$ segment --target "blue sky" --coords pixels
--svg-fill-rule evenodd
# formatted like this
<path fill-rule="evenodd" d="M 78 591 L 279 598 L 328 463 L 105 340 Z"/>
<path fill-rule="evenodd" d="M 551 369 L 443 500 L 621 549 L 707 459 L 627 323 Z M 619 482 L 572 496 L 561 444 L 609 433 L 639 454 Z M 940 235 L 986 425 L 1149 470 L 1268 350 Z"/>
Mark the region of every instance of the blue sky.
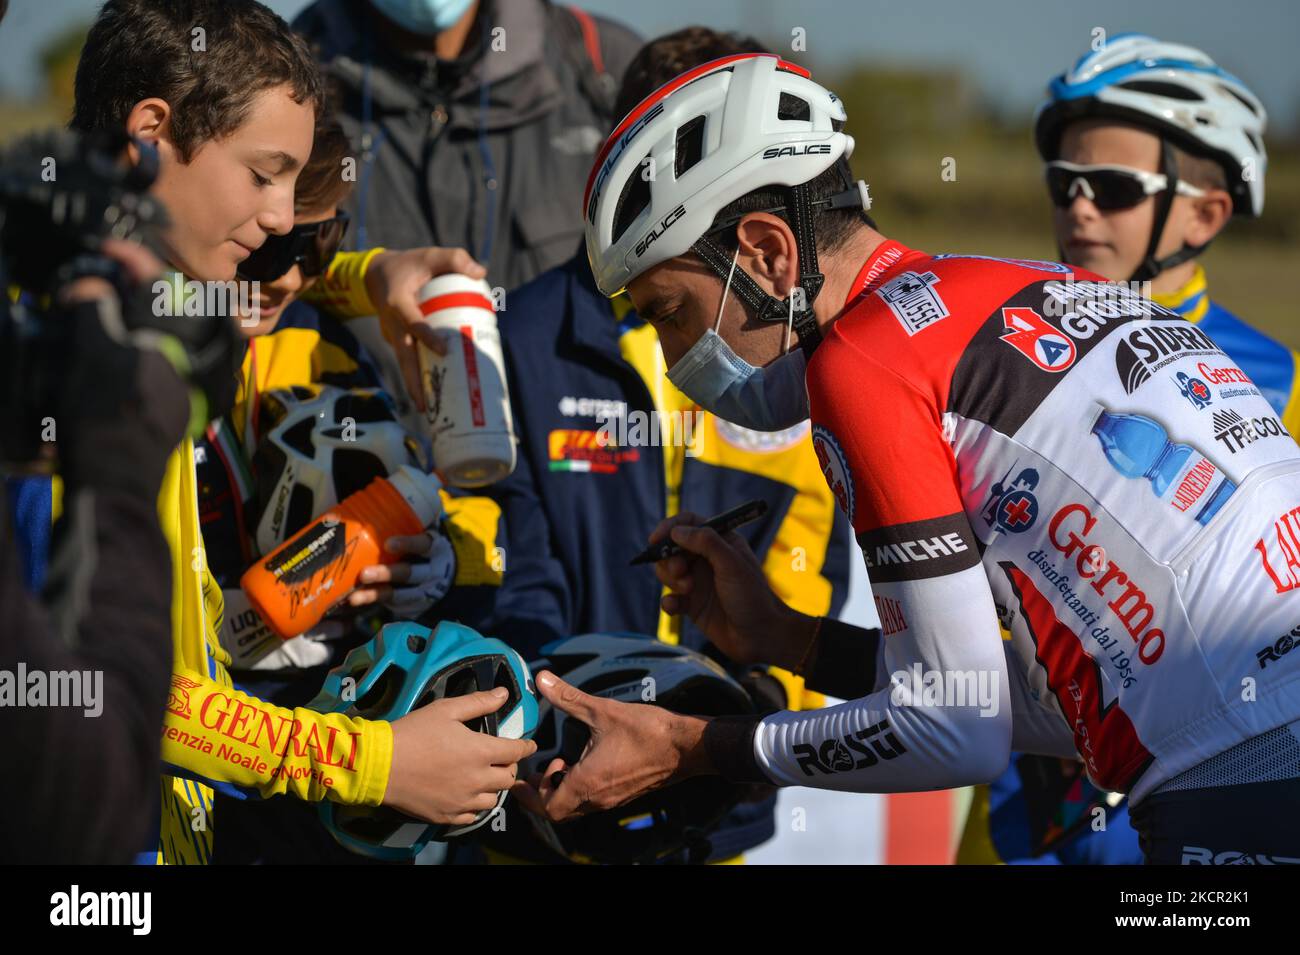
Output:
<path fill-rule="evenodd" d="M 806 29 L 809 63 L 839 65 L 858 59 L 880 64 L 961 68 L 987 96 L 1011 112 L 1031 112 L 1049 77 L 1060 71 L 1089 45 L 1093 29 L 1147 32 L 1206 48 L 1224 67 L 1250 83 L 1267 106 L 1276 131 L 1295 132 L 1300 112 L 1300 58 L 1293 49 L 1300 36 L 1300 4 L 1293 0 L 1240 0 L 1232 5 L 1218 0 L 1072 0 L 909 0 L 905 3 L 874 0 L 671 0 L 581 0 L 584 8 L 615 17 L 649 37 L 693 23 L 752 32 L 772 42 L 788 37 L 795 26 Z M 11 9 L 0 31 L 0 91 L 30 96 L 37 71 L 35 53 L 45 39 L 68 23 L 92 18 L 100 0 L 11 0 Z M 288 18 L 307 5 L 306 0 L 270 0 L 268 5 Z"/>

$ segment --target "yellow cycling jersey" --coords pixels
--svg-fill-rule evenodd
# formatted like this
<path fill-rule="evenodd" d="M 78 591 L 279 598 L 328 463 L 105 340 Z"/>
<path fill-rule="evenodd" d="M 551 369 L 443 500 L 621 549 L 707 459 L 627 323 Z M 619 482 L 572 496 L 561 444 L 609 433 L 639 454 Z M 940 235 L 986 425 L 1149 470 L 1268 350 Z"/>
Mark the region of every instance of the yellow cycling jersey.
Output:
<path fill-rule="evenodd" d="M 386 791 L 392 754 L 391 724 L 271 705 L 234 689 L 226 669 L 230 659 L 217 640 L 223 611 L 221 592 L 207 569 L 198 518 L 192 442 L 186 439 L 170 457 L 158 501 L 159 519 L 172 553 L 172 624 L 175 658 L 161 739 L 163 761 L 171 776 L 164 776 L 159 858 L 166 863 L 200 863 L 210 861 L 212 840 L 211 787 L 229 787 L 255 798 L 286 793 L 311 802 L 329 798 L 343 803 L 379 806 Z"/>
<path fill-rule="evenodd" d="M 218 642 L 224 608 L 221 590 L 208 568 L 199 518 L 193 442 L 187 438 L 170 457 L 158 501 L 159 520 L 172 552 L 172 629 L 175 655 L 172 679 L 161 736 L 162 756 L 168 774 L 163 777 L 157 861 L 170 864 L 206 863 L 211 860 L 213 832 L 212 797 L 214 788 L 255 799 L 284 793 L 311 802 L 327 798 L 349 804 L 378 806 L 386 792 L 392 756 L 392 735 L 390 723 L 276 706 L 234 689 L 227 668 L 231 658 Z M 295 337 L 311 333 L 292 331 L 269 350 L 261 369 L 253 365 L 253 352 L 244 361 L 245 382 L 254 393 L 273 384 L 268 376 L 273 366 L 292 365 L 290 377 L 309 379 L 326 370 L 345 370 L 351 359 L 326 341 L 305 349 Z M 363 281 L 365 267 L 379 250 L 337 255 L 323 304 L 351 305 L 348 311 L 369 308 Z M 250 389 L 241 385 L 238 406 L 238 433 L 243 434 Z"/>

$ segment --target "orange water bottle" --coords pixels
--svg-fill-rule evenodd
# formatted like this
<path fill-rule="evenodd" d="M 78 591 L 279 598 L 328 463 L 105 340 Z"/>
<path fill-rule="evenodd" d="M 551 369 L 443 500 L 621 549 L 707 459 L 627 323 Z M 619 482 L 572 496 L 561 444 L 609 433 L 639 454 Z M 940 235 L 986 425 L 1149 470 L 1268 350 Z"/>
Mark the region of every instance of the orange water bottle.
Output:
<path fill-rule="evenodd" d="M 439 477 L 404 465 L 387 478 L 377 478 L 361 491 L 355 492 L 247 570 L 239 581 L 252 606 L 279 636 L 286 640 L 304 633 L 355 589 L 361 569 L 372 565 L 394 563 L 403 558 L 385 551 L 384 542 L 391 536 L 421 534 L 441 513 Z"/>

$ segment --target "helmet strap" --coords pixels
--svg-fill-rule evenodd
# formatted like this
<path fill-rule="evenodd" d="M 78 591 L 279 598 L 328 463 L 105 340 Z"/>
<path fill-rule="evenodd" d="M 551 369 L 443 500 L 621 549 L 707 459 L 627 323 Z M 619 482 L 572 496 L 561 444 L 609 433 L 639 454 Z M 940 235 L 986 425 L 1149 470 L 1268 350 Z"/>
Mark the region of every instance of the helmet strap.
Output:
<path fill-rule="evenodd" d="M 824 283 L 824 275 L 819 271 L 813 226 L 813 215 L 808 185 L 800 184 L 789 189 L 787 207 L 795 237 L 800 266 L 799 286 L 784 300 L 778 299 L 763 290 L 745 269 L 734 269 L 735 256 L 731 257 L 706 233 L 693 244 L 692 249 L 720 278 L 724 280 L 760 322 L 786 322 L 797 337 L 806 356 L 810 358 L 822 339 L 813 306 Z M 803 307 L 796 308 L 795 293 L 802 289 Z"/>
<path fill-rule="evenodd" d="M 1149 282 L 1163 272 L 1195 257 L 1208 247 L 1208 242 L 1198 246 L 1193 246 L 1185 243 L 1181 249 L 1162 259 L 1157 257 L 1157 250 L 1175 198 L 1178 180 L 1176 156 L 1168 141 L 1161 137 L 1161 160 L 1162 172 L 1166 179 L 1166 188 L 1156 196 L 1156 206 L 1151 235 L 1145 257 L 1129 280 L 1135 282 Z"/>

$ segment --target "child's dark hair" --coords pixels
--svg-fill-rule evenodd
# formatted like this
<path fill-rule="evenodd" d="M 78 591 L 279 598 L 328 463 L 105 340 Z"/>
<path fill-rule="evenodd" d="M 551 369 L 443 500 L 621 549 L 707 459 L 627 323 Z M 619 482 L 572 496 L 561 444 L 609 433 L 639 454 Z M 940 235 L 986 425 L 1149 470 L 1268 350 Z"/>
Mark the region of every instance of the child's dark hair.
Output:
<path fill-rule="evenodd" d="M 304 42 L 275 13 L 254 0 L 107 0 L 88 34 L 77 68 L 72 128 L 85 132 L 121 128 L 134 105 L 153 96 L 164 100 L 171 106 L 170 135 L 182 160 L 188 162 L 201 144 L 233 133 L 246 121 L 253 99 L 264 90 L 287 85 L 295 102 L 311 104 L 318 116 L 323 107 L 323 85 L 317 65 Z"/>
<path fill-rule="evenodd" d="M 298 177 L 295 189 L 295 210 L 300 213 L 317 211 L 339 206 L 350 192 L 352 180 L 344 177 L 344 161 L 352 156 L 351 144 L 337 120 L 327 112 L 316 126 L 311 155 Z"/>

